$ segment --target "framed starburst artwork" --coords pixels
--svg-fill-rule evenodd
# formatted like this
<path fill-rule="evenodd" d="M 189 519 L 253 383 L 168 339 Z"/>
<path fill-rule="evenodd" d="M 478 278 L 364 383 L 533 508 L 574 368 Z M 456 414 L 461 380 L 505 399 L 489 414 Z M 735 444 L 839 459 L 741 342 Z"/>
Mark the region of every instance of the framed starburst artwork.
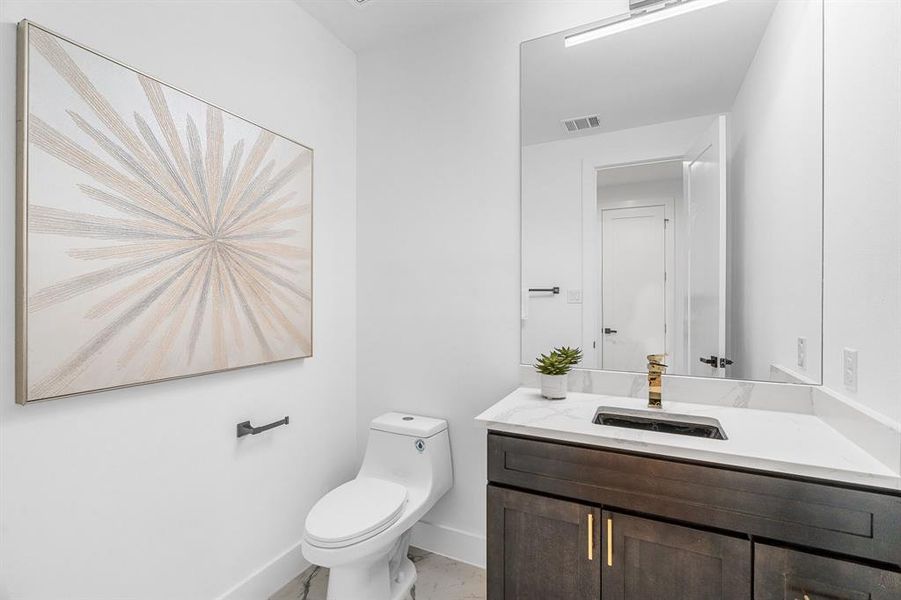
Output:
<path fill-rule="evenodd" d="M 312 356 L 312 149 L 277 134 L 25 20 L 18 27 L 17 302 L 17 403 L 29 402 Z"/>

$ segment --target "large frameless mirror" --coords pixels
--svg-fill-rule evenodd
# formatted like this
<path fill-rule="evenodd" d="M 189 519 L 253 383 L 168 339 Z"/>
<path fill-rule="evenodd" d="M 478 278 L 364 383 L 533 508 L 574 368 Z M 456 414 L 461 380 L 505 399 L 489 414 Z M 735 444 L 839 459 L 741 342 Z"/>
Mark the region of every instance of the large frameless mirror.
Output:
<path fill-rule="evenodd" d="M 823 12 L 822 0 L 690 0 L 646 5 L 630 14 L 523 43 L 521 51 L 522 235 L 522 362 L 527 364 L 554 346 L 581 346 L 584 368 L 623 371 L 645 371 L 647 355 L 665 353 L 669 374 L 819 384 L 822 362 Z"/>

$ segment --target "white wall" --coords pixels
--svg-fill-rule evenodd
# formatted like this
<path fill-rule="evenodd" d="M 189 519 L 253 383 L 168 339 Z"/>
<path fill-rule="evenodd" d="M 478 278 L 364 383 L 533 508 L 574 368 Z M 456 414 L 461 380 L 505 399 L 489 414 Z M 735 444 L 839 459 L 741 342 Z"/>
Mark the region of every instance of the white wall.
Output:
<path fill-rule="evenodd" d="M 449 418 L 456 481 L 454 489 L 425 519 L 439 528 L 446 543 L 439 549 L 478 562 L 484 560 L 485 493 L 485 434 L 474 427 L 472 418 L 517 385 L 519 356 L 519 71 L 518 48 L 524 40 L 627 10 L 626 1 L 502 3 L 477 21 L 392 42 L 359 54 L 358 361 L 358 410 L 361 435 L 374 415 L 393 408 Z"/>
<path fill-rule="evenodd" d="M 824 385 L 897 422 L 901 422 L 901 353 L 898 348 L 901 334 L 901 130 L 901 4 L 895 1 L 829 0 L 826 13 L 825 100 L 825 192 Z M 844 389 L 842 378 L 842 348 L 859 349 L 859 385 L 856 393 Z"/>
<path fill-rule="evenodd" d="M 729 213 L 731 224 L 731 357 L 735 362 L 730 375 L 744 379 L 769 379 L 771 363 L 781 365 L 819 382 L 821 376 L 822 190 L 822 4 L 817 0 L 778 3 L 732 108 L 730 134 L 731 139 Z M 797 365 L 797 338 L 807 338 L 806 369 Z"/>
<path fill-rule="evenodd" d="M 702 116 L 677 121 L 526 146 L 522 150 L 522 287 L 561 285 L 561 294 L 557 296 L 533 295 L 529 301 L 528 318 L 522 324 L 522 347 L 520 359 L 523 364 L 531 364 L 538 353 L 563 344 L 584 347 L 586 367 L 596 364 L 590 346 L 594 330 L 587 338 L 583 334 L 583 304 L 568 304 L 565 292 L 567 288 L 582 289 L 584 307 L 599 304 L 590 282 L 583 283 L 583 163 L 600 166 L 634 162 L 682 155 L 711 122 L 712 116 Z"/>
<path fill-rule="evenodd" d="M 31 2 L 3 0 L 0 15 L 0 287 L 0 599 L 45 600 L 60 598 L 197 600 L 216 598 L 274 560 L 273 568 L 236 590 L 232 598 L 260 599 L 295 575 L 301 564 L 298 546 L 307 509 L 328 489 L 351 475 L 355 464 L 355 56 L 292 2 Z M 315 356 L 310 359 L 23 406 L 13 404 L 14 138 L 15 22 L 26 17 L 315 148 Z M 235 440 L 235 424 L 248 418 L 260 423 L 291 415 L 291 425 L 254 438 Z"/>

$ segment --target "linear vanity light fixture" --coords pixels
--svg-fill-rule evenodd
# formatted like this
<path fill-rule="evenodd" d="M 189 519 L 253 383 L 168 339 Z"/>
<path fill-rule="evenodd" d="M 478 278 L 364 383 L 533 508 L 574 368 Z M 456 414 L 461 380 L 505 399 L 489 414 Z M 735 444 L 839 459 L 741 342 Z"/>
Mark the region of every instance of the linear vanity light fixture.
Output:
<path fill-rule="evenodd" d="M 660 21 L 726 2 L 727 0 L 663 0 L 654 4 L 643 6 L 624 15 L 614 17 L 603 22 L 597 27 L 564 37 L 564 47 L 570 47 L 632 29 L 639 26 Z"/>

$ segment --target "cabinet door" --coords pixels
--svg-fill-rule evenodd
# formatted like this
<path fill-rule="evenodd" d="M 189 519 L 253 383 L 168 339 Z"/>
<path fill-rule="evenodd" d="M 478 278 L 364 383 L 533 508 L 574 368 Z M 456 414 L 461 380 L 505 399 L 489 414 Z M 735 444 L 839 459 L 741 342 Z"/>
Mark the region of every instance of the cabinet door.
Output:
<path fill-rule="evenodd" d="M 487 546 L 488 600 L 600 600 L 600 569 L 601 557 L 599 545 L 599 509 L 581 504 L 496 487 L 488 485 L 488 515 Z"/>
<path fill-rule="evenodd" d="M 602 524 L 604 541 L 602 579 L 604 600 L 751 600 L 751 543 L 747 540 L 646 519 L 604 511 Z"/>
<path fill-rule="evenodd" d="M 901 574 L 865 566 L 859 564 L 761 544 L 755 544 L 755 565 L 754 570 L 755 600 L 898 600 L 901 596 Z"/>

